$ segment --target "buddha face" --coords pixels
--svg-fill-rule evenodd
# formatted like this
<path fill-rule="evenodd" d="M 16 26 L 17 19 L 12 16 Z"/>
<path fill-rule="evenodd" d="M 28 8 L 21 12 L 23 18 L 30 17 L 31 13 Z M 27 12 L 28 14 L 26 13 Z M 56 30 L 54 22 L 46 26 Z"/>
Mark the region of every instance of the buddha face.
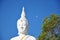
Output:
<path fill-rule="evenodd" d="M 18 31 L 19 33 L 23 33 L 27 30 L 27 26 L 25 21 L 21 20 L 18 20 L 17 25 Z"/>

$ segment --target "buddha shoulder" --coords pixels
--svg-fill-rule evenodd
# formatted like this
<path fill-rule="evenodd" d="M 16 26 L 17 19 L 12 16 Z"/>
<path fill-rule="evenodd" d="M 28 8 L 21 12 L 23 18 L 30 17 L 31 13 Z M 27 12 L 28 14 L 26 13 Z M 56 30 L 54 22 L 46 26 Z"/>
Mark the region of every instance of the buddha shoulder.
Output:
<path fill-rule="evenodd" d="M 20 38 L 17 36 L 10 39 L 11 40 L 18 40 Z"/>
<path fill-rule="evenodd" d="M 36 40 L 36 38 L 32 36 L 28 36 L 27 39 L 28 40 Z"/>

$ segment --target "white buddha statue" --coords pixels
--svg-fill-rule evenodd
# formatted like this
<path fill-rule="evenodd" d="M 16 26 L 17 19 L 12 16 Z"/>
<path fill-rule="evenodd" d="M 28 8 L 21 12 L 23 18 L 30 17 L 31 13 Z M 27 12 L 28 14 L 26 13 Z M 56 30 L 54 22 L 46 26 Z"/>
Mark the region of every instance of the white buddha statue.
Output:
<path fill-rule="evenodd" d="M 22 18 L 18 19 L 17 24 L 18 34 L 19 35 L 10 39 L 12 40 L 36 40 L 35 37 L 31 36 L 27 34 L 28 24 L 28 22 L 25 16 L 24 8 L 23 6 L 21 17 Z"/>

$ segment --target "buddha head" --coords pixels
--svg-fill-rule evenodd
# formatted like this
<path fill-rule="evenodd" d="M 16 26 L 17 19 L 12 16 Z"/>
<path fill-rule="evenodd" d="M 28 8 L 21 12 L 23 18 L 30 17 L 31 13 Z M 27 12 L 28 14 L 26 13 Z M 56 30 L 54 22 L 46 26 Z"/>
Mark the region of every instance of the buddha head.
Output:
<path fill-rule="evenodd" d="M 27 34 L 28 24 L 28 22 L 26 18 L 25 17 L 24 6 L 22 10 L 21 18 L 18 19 L 17 24 L 18 34 Z"/>

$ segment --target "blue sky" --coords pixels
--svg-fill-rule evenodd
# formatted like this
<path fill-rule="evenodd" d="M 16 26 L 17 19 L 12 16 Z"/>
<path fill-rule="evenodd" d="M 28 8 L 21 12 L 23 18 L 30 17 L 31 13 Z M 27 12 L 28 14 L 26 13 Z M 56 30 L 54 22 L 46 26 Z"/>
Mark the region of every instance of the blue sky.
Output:
<path fill-rule="evenodd" d="M 38 36 L 41 32 L 41 27 L 43 22 L 43 18 L 50 15 L 52 13 L 56 14 L 56 15 L 60 14 L 60 0 L 0 0 L 0 40 L 8 40 L 13 37 L 19 35 L 16 33 L 18 33 L 16 25 L 17 20 L 19 19 L 21 14 L 22 8 L 24 5 L 26 15 L 26 19 L 27 18 L 29 23 L 29 27 L 28 34 L 33 36 L 37 38 Z"/>

